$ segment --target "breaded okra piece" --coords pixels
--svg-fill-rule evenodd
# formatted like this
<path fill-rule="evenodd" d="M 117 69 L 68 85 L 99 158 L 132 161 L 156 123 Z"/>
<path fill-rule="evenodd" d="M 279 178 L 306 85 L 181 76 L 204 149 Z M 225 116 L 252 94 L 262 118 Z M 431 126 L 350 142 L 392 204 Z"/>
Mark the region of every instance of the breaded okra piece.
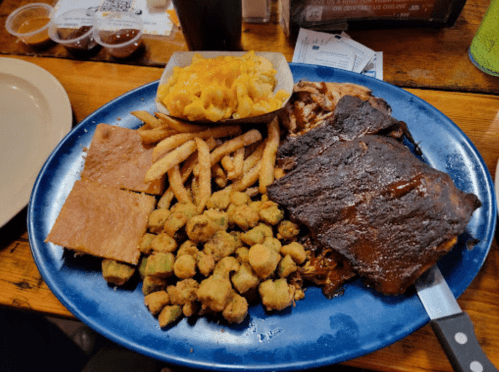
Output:
<path fill-rule="evenodd" d="M 162 290 L 163 291 L 157 291 L 145 296 L 144 301 L 145 304 L 149 310 L 153 315 L 157 315 L 165 306 L 170 304 L 169 297 L 166 291 Z"/>
<path fill-rule="evenodd" d="M 178 305 L 172 305 L 170 306 L 165 306 L 161 311 L 158 317 L 158 321 L 161 328 L 163 328 L 176 321 L 182 316 L 182 308 Z"/>
<path fill-rule="evenodd" d="M 153 254 L 148 257 L 146 266 L 145 271 L 146 276 L 150 276 L 162 278 L 167 278 L 173 275 L 173 269 L 175 258 L 172 253 L 163 253 L 159 252 Z"/>
<path fill-rule="evenodd" d="M 127 264 L 123 263 L 110 259 L 103 259 L 101 264 L 103 277 L 109 283 L 121 286 L 125 284 L 133 275 L 135 271 L 135 267 Z"/>

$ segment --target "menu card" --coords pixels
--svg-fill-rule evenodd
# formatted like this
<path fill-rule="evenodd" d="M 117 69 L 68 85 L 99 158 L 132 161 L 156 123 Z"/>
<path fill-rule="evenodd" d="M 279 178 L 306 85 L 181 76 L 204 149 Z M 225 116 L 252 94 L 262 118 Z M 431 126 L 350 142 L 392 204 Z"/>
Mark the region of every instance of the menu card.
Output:
<path fill-rule="evenodd" d="M 333 67 L 363 74 L 383 81 L 383 52 L 376 52 L 357 42 L 344 32 L 340 34 L 332 34 L 313 31 L 301 28 L 299 31 L 292 62 L 311 64 Z"/>
<path fill-rule="evenodd" d="M 87 9 L 87 14 L 90 15 L 98 11 L 109 12 L 114 11 L 134 13 L 142 17 L 144 24 L 144 34 L 154 35 L 169 36 L 173 28 L 173 24 L 166 11 L 173 9 L 173 4 L 168 0 L 164 0 L 164 6 L 153 6 L 146 0 L 85 0 L 83 3 L 82 0 L 58 0 L 54 8 L 54 13 L 53 18 L 70 10 L 81 8 Z"/>

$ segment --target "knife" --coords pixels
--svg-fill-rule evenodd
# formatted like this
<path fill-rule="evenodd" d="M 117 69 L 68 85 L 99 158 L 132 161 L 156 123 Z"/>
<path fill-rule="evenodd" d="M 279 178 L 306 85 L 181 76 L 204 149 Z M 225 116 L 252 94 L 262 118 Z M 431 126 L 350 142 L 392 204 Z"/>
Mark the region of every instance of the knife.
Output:
<path fill-rule="evenodd" d="M 437 265 L 434 265 L 415 282 L 415 286 L 419 297 L 431 320 L 430 323 L 446 354 L 454 370 L 462 372 L 487 372 L 498 371 L 484 353 L 476 338 L 473 325 L 467 313 L 462 311 Z"/>

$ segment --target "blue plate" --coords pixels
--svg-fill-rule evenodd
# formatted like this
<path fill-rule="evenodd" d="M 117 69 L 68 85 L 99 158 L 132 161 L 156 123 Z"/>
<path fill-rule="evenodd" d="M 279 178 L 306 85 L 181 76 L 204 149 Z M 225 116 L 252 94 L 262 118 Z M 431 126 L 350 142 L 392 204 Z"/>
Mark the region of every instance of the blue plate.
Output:
<path fill-rule="evenodd" d="M 297 302 L 296 306 L 279 313 L 266 313 L 261 305 L 252 306 L 245 321 L 238 325 L 219 323 L 204 318 L 193 321 L 184 319 L 168 330 L 160 330 L 157 321 L 144 306 L 140 283 L 116 290 L 106 284 L 101 275 L 99 261 L 90 257 L 75 258 L 60 247 L 44 241 L 84 164 L 83 149 L 90 144 L 96 125 L 102 122 L 136 129 L 141 123 L 129 113 L 134 110 L 155 111 L 154 101 L 158 82 L 153 82 L 130 92 L 110 102 L 85 119 L 66 136 L 46 162 L 35 183 L 28 210 L 28 232 L 33 256 L 44 279 L 57 298 L 79 319 L 106 337 L 128 348 L 160 360 L 189 367 L 216 370 L 300 370 L 342 362 L 380 349 L 405 337 L 427 323 L 429 319 L 414 290 L 398 297 L 385 297 L 366 287 L 358 280 L 347 285 L 343 296 L 328 301 L 318 288 L 309 288 L 304 300 Z M 394 117 L 407 123 L 416 141 L 420 143 L 426 161 L 434 167 L 448 173 L 460 189 L 476 194 L 482 202 L 482 207 L 476 211 L 458 245 L 438 263 L 454 294 L 458 296 L 467 288 L 480 269 L 486 257 L 493 238 L 497 213 L 492 180 L 485 164 L 475 147 L 461 130 L 443 114 L 417 97 L 392 85 L 354 73 L 318 66 L 291 64 L 294 80 L 349 82 L 365 85 L 373 90 L 374 95 L 382 97 L 392 106 Z M 466 248 L 465 243 L 469 235 L 480 241 L 471 251 Z"/>

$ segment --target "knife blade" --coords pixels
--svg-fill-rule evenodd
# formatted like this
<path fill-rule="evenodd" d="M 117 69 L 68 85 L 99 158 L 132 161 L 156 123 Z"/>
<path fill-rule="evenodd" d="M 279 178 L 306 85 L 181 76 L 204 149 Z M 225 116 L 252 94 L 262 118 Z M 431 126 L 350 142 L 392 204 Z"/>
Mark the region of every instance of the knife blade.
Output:
<path fill-rule="evenodd" d="M 446 354 L 454 370 L 462 372 L 487 372 L 498 371 L 486 356 L 477 340 L 472 322 L 467 313 L 463 312 L 439 269 L 437 265 L 434 265 L 414 283 L 419 297 L 431 320 L 430 323 Z"/>

